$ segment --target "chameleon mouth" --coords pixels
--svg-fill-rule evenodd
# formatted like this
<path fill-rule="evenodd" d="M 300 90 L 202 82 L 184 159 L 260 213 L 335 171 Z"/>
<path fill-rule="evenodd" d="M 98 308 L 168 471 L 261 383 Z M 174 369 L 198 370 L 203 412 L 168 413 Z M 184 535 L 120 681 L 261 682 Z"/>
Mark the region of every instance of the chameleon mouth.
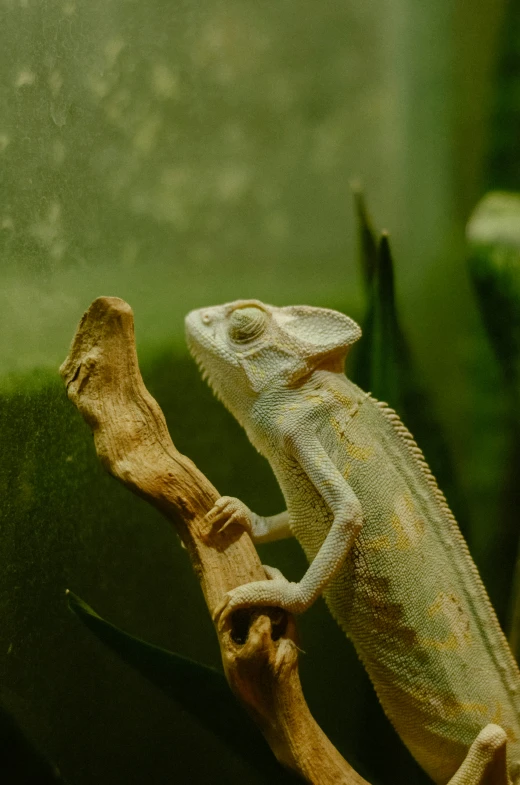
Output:
<path fill-rule="evenodd" d="M 202 358 L 203 351 L 201 348 L 199 343 L 193 337 L 191 333 L 187 331 L 186 334 L 186 341 L 189 351 L 197 366 L 204 381 L 209 381 L 209 375 L 204 363 L 203 356 Z"/>
<path fill-rule="evenodd" d="M 207 337 L 197 323 L 197 318 L 199 315 L 199 311 L 192 311 L 185 317 L 185 327 L 186 343 L 189 351 L 204 378 L 208 377 L 202 356 L 204 352 L 203 345 L 204 340 Z"/>
<path fill-rule="evenodd" d="M 204 311 L 196 310 L 189 312 L 185 319 L 185 325 L 186 341 L 189 351 L 197 366 L 202 378 L 208 385 L 217 399 L 225 404 L 217 386 L 215 384 L 208 368 L 208 354 L 210 359 L 216 348 L 212 333 L 212 329 L 207 324 L 203 318 Z"/>
<path fill-rule="evenodd" d="M 209 375 L 202 361 L 197 354 L 194 353 L 190 347 L 190 352 L 194 360 L 203 380 L 209 382 Z"/>
<path fill-rule="evenodd" d="M 190 349 L 190 351 L 200 373 L 202 380 L 207 383 L 213 394 L 223 405 L 227 407 L 227 405 L 222 395 L 213 380 L 213 379 L 199 355 Z"/>

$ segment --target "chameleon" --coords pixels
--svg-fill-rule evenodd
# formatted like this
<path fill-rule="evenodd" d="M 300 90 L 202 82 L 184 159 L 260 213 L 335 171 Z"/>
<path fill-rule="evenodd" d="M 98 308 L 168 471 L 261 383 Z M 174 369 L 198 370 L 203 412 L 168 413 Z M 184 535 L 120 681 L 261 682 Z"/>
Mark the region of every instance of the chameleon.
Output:
<path fill-rule="evenodd" d="M 460 530 L 417 444 L 394 410 L 357 387 L 344 373 L 345 358 L 352 344 L 361 337 L 361 329 L 350 317 L 330 309 L 307 306 L 275 307 L 256 300 L 242 300 L 189 312 L 185 321 L 188 347 L 213 390 L 245 430 L 253 446 L 267 458 L 283 492 L 288 510 L 270 517 L 261 517 L 236 498 L 221 496 L 206 518 L 211 532 L 217 533 L 230 524 L 240 524 L 257 543 L 296 536 L 310 563 L 300 582 L 289 582 L 277 568 L 265 566 L 266 580 L 243 584 L 228 592 L 215 615 L 221 621 L 236 609 L 247 606 L 276 606 L 294 613 L 305 612 L 322 593 L 331 612 L 352 643 L 368 673 L 384 711 L 419 764 L 437 785 L 518 785 L 520 781 L 520 673 Z"/>

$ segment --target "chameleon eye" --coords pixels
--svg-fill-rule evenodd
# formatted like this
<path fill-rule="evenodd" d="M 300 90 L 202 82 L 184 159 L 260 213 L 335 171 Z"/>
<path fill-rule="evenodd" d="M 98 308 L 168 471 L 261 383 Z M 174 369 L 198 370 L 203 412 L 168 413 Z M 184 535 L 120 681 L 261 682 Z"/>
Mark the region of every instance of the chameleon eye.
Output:
<path fill-rule="evenodd" d="M 228 332 L 231 339 L 236 342 L 241 343 L 245 343 L 253 340 L 260 336 L 266 327 L 267 321 L 267 314 L 262 310 L 255 307 L 244 307 L 236 310 L 230 315 Z"/>

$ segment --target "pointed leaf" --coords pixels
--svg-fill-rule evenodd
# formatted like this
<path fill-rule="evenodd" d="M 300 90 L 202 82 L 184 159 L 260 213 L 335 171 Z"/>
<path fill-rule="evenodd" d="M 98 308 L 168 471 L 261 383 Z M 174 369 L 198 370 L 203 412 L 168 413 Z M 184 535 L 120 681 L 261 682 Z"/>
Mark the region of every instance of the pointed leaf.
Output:
<path fill-rule="evenodd" d="M 357 217 L 360 253 L 360 263 L 366 290 L 369 291 L 377 263 L 378 250 L 376 236 L 373 229 L 370 217 L 367 210 L 364 195 L 361 187 L 357 184 L 353 184 L 352 189 Z"/>
<path fill-rule="evenodd" d="M 281 767 L 276 760 L 260 732 L 233 696 L 224 677 L 219 671 L 134 637 L 103 619 L 82 600 L 71 592 L 67 592 L 69 607 L 98 638 L 195 718 L 202 725 L 213 733 L 258 773 L 266 777 L 266 782 L 284 785 L 300 782 L 299 778 Z"/>
<path fill-rule="evenodd" d="M 0 763 L 1 781 L 13 785 L 58 785 L 63 782 L 56 768 L 44 758 L 42 754 L 30 743 L 12 716 L 5 709 L 0 707 Z"/>
<path fill-rule="evenodd" d="M 431 402 L 419 378 L 405 334 L 401 326 L 396 303 L 394 281 L 394 266 L 388 233 L 383 232 L 377 246 L 377 253 L 367 294 L 367 306 L 365 318 L 362 325 L 363 336 L 358 345 L 351 374 L 354 381 L 378 399 L 386 402 L 397 411 L 416 439 L 463 527 L 465 518 L 458 490 L 454 481 L 453 463 Z M 361 235 L 366 234 L 371 224 L 363 202 L 358 211 Z M 364 270 L 367 265 L 366 249 L 361 247 L 361 265 Z"/>
<path fill-rule="evenodd" d="M 363 339 L 359 347 L 355 369 L 356 379 L 362 387 L 370 391 L 378 398 L 387 402 L 399 411 L 403 412 L 403 381 L 408 378 L 409 368 L 409 353 L 398 321 L 395 303 L 392 256 L 387 235 L 382 235 L 377 248 L 377 255 L 370 288 L 368 292 L 368 306 L 363 331 Z"/>

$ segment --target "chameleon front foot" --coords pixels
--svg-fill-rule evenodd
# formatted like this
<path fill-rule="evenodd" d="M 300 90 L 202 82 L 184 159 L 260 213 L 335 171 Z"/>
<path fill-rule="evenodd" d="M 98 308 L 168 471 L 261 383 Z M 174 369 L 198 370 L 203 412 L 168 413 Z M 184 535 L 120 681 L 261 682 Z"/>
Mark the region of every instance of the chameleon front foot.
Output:
<path fill-rule="evenodd" d="M 246 530 L 251 536 L 252 530 L 251 511 L 242 501 L 235 497 L 223 496 L 216 501 L 214 506 L 206 515 L 204 519 L 204 524 L 206 528 L 204 539 L 209 540 L 215 535 L 219 534 L 226 530 L 230 525 L 238 525 Z"/>

